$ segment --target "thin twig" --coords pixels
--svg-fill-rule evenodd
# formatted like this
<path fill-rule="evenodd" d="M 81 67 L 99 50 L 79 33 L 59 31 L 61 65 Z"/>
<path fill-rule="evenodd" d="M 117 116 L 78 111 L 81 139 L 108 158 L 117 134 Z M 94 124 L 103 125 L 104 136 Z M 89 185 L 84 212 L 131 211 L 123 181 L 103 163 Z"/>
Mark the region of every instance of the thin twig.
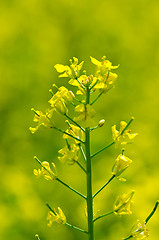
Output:
<path fill-rule="evenodd" d="M 110 182 L 114 179 L 115 175 L 112 175 L 112 177 L 99 189 L 93 196 L 93 198 L 103 190 Z"/>

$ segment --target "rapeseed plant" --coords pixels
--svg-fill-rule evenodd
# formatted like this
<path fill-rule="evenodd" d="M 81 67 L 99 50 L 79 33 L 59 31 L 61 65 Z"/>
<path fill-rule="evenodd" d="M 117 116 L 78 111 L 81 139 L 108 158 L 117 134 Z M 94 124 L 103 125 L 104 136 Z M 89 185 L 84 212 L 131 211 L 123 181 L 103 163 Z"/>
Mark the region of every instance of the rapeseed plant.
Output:
<path fill-rule="evenodd" d="M 98 128 L 103 127 L 105 120 L 101 119 L 96 126 L 94 119 L 96 112 L 93 105 L 101 96 L 113 88 L 118 75 L 114 72 L 120 65 L 113 66 L 111 62 L 104 56 L 101 61 L 91 57 L 91 61 L 96 67 L 96 71 L 94 75 L 87 76 L 85 71 L 81 72 L 84 62 L 79 63 L 77 58 L 73 56 L 73 60 L 70 60 L 70 65 L 55 64 L 55 68 L 58 73 L 60 78 L 68 78 L 68 83 L 76 88 L 76 94 L 62 86 L 58 88 L 54 83 L 53 88 L 49 90 L 52 96 L 49 102 L 51 108 L 44 113 L 31 108 L 35 115 L 33 121 L 38 124 L 34 127 L 30 127 L 30 131 L 34 133 L 42 126 L 56 130 L 62 133 L 66 144 L 63 148 L 58 151 L 60 155 L 58 158 L 60 162 L 72 165 L 73 164 L 77 164 L 86 175 L 86 184 L 87 192 L 86 196 L 74 189 L 59 178 L 56 169 L 55 164 L 50 165 L 47 161 L 40 161 L 35 155 L 34 159 L 40 164 L 41 169 L 34 169 L 34 174 L 37 178 L 43 176 L 45 180 L 53 181 L 57 181 L 84 199 L 87 205 L 86 213 L 88 225 L 86 231 L 73 225 L 68 222 L 64 213 L 59 206 L 58 210 L 52 209 L 50 205 L 46 204 L 49 209 L 48 217 L 47 218 L 49 227 L 51 227 L 54 222 L 68 226 L 83 233 L 87 234 L 89 240 L 94 240 L 94 223 L 98 220 L 111 214 L 122 215 L 131 214 L 132 199 L 134 194 L 134 189 L 117 197 L 111 211 L 95 218 L 93 207 L 95 197 L 114 179 L 124 180 L 120 175 L 131 165 L 132 160 L 125 155 L 125 149 L 122 149 L 122 153 L 118 155 L 112 168 L 112 176 L 97 192 L 93 194 L 92 189 L 92 159 L 103 151 L 112 146 L 115 145 L 115 147 L 126 145 L 132 142 L 138 134 L 131 132 L 130 125 L 134 119 L 133 116 L 129 122 L 121 121 L 119 130 L 118 131 L 116 125 L 112 126 L 112 137 L 113 141 L 98 151 L 92 154 L 90 150 L 91 131 L 95 130 Z M 130 235 L 126 238 L 124 240 L 132 238 L 137 239 L 146 239 L 149 234 L 146 225 L 156 210 L 159 202 L 157 201 L 154 208 L 146 220 L 137 223 L 134 227 Z M 60 114 L 66 119 L 67 129 L 65 130 L 60 129 L 54 119 L 54 114 Z M 72 105 L 76 115 L 72 118 L 69 114 L 68 105 Z M 79 156 L 83 155 L 83 165 L 79 160 Z M 36 234 L 37 239 L 40 239 L 38 234 Z M 82 95 L 79 100 L 78 95 Z"/>

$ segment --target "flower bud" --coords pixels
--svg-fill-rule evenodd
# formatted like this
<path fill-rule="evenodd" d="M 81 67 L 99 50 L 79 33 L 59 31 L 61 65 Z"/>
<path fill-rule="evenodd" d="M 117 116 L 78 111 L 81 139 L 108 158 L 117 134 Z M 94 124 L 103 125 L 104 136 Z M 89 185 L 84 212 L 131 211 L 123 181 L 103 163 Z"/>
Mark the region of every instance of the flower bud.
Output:
<path fill-rule="evenodd" d="M 101 127 L 104 125 L 105 121 L 103 118 L 101 121 L 100 119 L 98 126 Z"/>
<path fill-rule="evenodd" d="M 130 165 L 132 162 L 133 161 L 124 155 L 120 154 L 115 161 L 114 165 L 112 169 L 112 174 L 116 176 L 116 177 L 120 176 L 122 172 L 126 170 Z"/>

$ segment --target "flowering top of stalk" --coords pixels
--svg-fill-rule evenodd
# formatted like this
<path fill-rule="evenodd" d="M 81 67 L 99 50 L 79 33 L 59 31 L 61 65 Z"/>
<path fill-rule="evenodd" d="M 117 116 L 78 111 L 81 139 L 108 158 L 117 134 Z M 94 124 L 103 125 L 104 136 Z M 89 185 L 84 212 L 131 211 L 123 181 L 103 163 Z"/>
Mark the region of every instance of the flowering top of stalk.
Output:
<path fill-rule="evenodd" d="M 129 123 L 124 122 L 126 121 L 121 121 L 120 124 L 120 129 L 118 130 L 116 129 L 116 125 L 112 126 L 112 137 L 114 141 L 115 142 L 119 144 L 123 144 L 122 145 L 126 144 L 135 138 L 138 134 L 139 133 L 131 133 L 131 130 L 127 128 L 130 124 L 134 118 L 132 117 Z"/>
<path fill-rule="evenodd" d="M 50 164 L 46 161 L 40 162 L 40 161 L 36 156 L 33 158 L 41 164 L 41 169 L 34 169 L 34 171 L 33 171 L 35 176 L 39 178 L 39 177 L 43 176 L 45 178 L 43 179 L 50 180 L 56 180 L 57 178 L 57 172 L 56 167 L 54 163 L 52 163 L 52 169 L 50 168 Z"/>
<path fill-rule="evenodd" d="M 139 222 L 139 219 L 136 224 L 134 226 L 132 230 L 132 235 L 134 239 L 139 240 L 143 239 L 147 239 L 148 235 L 149 237 L 148 229 L 146 227 L 145 221 L 141 222 Z"/>
<path fill-rule="evenodd" d="M 48 222 L 48 226 L 51 227 L 53 222 L 56 222 L 60 224 L 65 224 L 66 222 L 66 217 L 63 212 L 61 208 L 59 207 L 58 206 L 58 210 L 57 212 L 54 208 L 51 212 L 50 210 L 47 217 Z"/>
<path fill-rule="evenodd" d="M 114 213 L 118 214 L 119 215 L 131 214 L 132 212 L 131 213 L 132 198 L 134 194 L 134 191 L 129 192 L 128 194 L 124 194 L 120 196 L 118 196 L 114 204 Z"/>

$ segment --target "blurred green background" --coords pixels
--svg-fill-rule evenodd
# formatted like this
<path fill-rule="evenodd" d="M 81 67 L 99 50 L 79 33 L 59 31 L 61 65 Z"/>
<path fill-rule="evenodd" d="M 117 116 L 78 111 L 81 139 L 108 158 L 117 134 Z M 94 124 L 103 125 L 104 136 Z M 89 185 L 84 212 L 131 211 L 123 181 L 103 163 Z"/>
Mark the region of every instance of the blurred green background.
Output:
<path fill-rule="evenodd" d="M 106 122 L 104 127 L 93 133 L 92 148 L 92 153 L 111 142 L 111 125 L 118 124 L 122 120 L 128 121 L 132 115 L 136 118 L 131 127 L 133 131 L 139 133 L 134 144 L 127 146 L 126 155 L 133 160 L 133 165 L 122 175 L 128 179 L 126 183 L 115 180 L 95 199 L 95 211 L 100 210 L 101 214 L 110 211 L 116 196 L 132 189 L 136 191 L 134 198 L 133 215 L 121 217 L 111 216 L 95 223 L 96 239 L 102 240 L 107 239 L 111 240 L 120 239 L 127 236 L 136 219 L 145 219 L 150 212 L 159 196 L 159 160 L 158 155 L 159 133 L 159 80 L 158 76 L 159 62 L 159 1 L 137 0 L 106 1 L 102 0 L 95 1 L 85 0 L 42 0 L 1 0 L 0 5 L 0 105 L 0 159 L 1 163 L 0 172 L 0 239 L 7 240 L 22 240 L 34 239 L 35 233 L 39 233 L 41 240 L 62 239 L 86 239 L 86 236 L 64 226 L 54 224 L 52 228 L 48 228 L 46 218 L 48 210 L 45 206 L 45 202 L 49 202 L 54 207 L 60 206 L 65 213 L 69 222 L 85 229 L 86 220 L 84 212 L 85 206 L 83 200 L 56 182 L 51 183 L 41 179 L 37 180 L 33 174 L 33 169 L 38 167 L 37 163 L 32 159 L 35 154 L 42 160 L 54 161 L 57 166 L 60 177 L 72 186 L 84 192 L 85 175 L 75 166 L 62 165 L 57 158 L 57 151 L 65 145 L 59 133 L 42 128 L 33 136 L 29 131 L 29 126 L 33 126 L 31 108 L 45 110 L 49 106 L 47 102 L 51 97 L 48 91 L 54 82 L 58 85 L 67 85 L 64 79 L 59 80 L 53 66 L 57 63 L 68 64 L 68 60 L 74 56 L 85 61 L 84 69 L 88 69 L 88 74 L 93 73 L 94 67 L 90 62 L 89 55 L 99 59 L 104 55 L 115 65 L 120 64 L 120 68 L 116 71 L 119 77 L 113 90 L 106 94 L 94 106 L 97 112 L 97 120 L 105 118 Z M 93 167 L 94 192 L 107 181 L 111 174 L 111 168 L 120 150 L 113 147 L 94 158 Z M 158 228 L 159 210 L 148 224 L 151 240 L 158 240 Z M 61 118 L 58 125 L 65 128 Z"/>

